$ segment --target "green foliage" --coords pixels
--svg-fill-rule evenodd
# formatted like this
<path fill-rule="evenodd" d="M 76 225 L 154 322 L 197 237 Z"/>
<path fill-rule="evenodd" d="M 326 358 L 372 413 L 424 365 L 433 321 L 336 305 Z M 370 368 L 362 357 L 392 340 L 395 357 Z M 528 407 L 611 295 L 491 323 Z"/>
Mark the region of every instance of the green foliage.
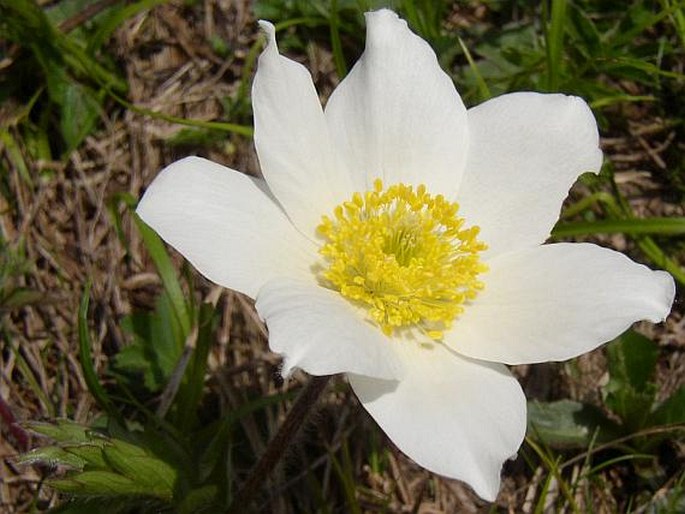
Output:
<path fill-rule="evenodd" d="M 106 99 L 112 99 L 126 108 L 147 115 L 217 133 L 233 132 L 247 136 L 251 135 L 251 128 L 233 123 L 209 122 L 182 119 L 133 106 L 124 97 L 128 87 L 112 58 L 106 52 L 105 44 L 116 29 L 123 21 L 167 0 L 141 0 L 131 3 L 120 1 L 95 10 L 85 21 L 73 22 L 83 10 L 95 7 L 90 0 L 62 0 L 52 4 L 50 8 L 41 8 L 35 0 L 0 0 L 0 39 L 12 42 L 16 45 L 9 65 L 0 70 L 0 101 L 25 106 L 7 120 L 0 116 L 0 145 L 5 147 L 12 163 L 25 179 L 30 180 L 23 153 L 28 153 L 32 159 L 50 161 L 67 158 L 96 127 L 106 108 Z M 245 90 L 237 99 L 243 110 L 240 119 L 245 119 Z M 231 115 L 239 114 L 236 109 L 232 109 Z"/>
<path fill-rule="evenodd" d="M 330 43 L 337 72 L 340 77 L 344 77 L 350 65 L 351 53 L 356 51 L 345 47 L 345 42 L 351 42 L 351 48 L 359 48 L 363 41 L 362 16 L 358 3 L 352 0 L 320 0 L 314 1 L 292 0 L 257 0 L 253 6 L 256 18 L 283 22 L 276 24 L 277 29 L 281 29 L 298 24 L 298 30 L 296 34 L 285 32 L 279 35 L 279 45 L 285 49 L 298 50 L 305 50 L 312 40 L 324 38 Z"/>
<path fill-rule="evenodd" d="M 610 379 L 604 390 L 605 402 L 606 406 L 621 419 L 625 430 L 630 433 L 646 428 L 685 423 L 685 387 L 682 386 L 662 402 L 656 401 L 657 386 L 655 379 L 656 368 L 659 352 L 657 346 L 647 338 L 633 331 L 629 331 L 608 345 L 607 351 Z M 652 437 L 650 442 L 653 446 L 658 438 Z"/>
<path fill-rule="evenodd" d="M 81 364 L 86 385 L 100 407 L 115 418 L 121 420 L 119 412 L 98 379 L 97 371 L 94 367 L 91 351 L 92 345 L 88 328 L 88 324 L 87 317 L 88 313 L 90 284 L 87 284 L 81 299 L 78 315 L 79 353 L 79 360 Z"/>
<path fill-rule="evenodd" d="M 134 215 L 135 222 L 142 237 L 146 247 L 153 261 L 162 280 L 163 285 L 170 302 L 175 318 L 183 337 L 185 337 L 189 334 L 191 327 L 191 322 L 190 320 L 192 308 L 186 301 L 180 285 L 176 277 L 176 272 L 172 264 L 165 247 L 160 237 L 151 229 L 136 215 Z"/>
<path fill-rule="evenodd" d="M 661 403 L 656 400 L 657 386 L 654 380 L 659 352 L 658 347 L 650 339 L 630 329 L 608 345 L 607 350 L 609 381 L 603 389 L 604 407 L 613 414 L 611 418 L 600 409 L 589 404 L 568 400 L 546 403 L 530 401 L 528 422 L 531 433 L 550 446 L 561 447 L 587 447 L 591 442 L 607 443 L 613 440 L 638 434 L 642 430 L 685 422 L 685 387 L 680 388 Z M 660 438 L 651 435 L 650 441 L 652 448 Z"/>
<path fill-rule="evenodd" d="M 671 257 L 652 236 L 669 237 L 682 236 L 682 217 L 665 218 L 638 219 L 632 208 L 617 188 L 611 166 L 605 165 L 599 177 L 580 177 L 593 192 L 569 207 L 562 213 L 561 220 L 552 232 L 552 237 L 588 235 L 592 234 L 621 232 L 634 238 L 634 241 L 648 259 L 658 267 L 667 271 L 681 284 L 685 286 L 685 269 L 676 259 Z M 599 207 L 605 212 L 607 219 L 598 220 L 593 209 Z M 564 220 L 579 215 L 585 216 L 585 221 L 569 222 Z M 608 185 L 613 193 L 602 190 Z"/>
<path fill-rule="evenodd" d="M 581 95 L 597 107 L 605 107 L 616 103 L 646 100 L 648 96 L 626 94 L 619 86 L 620 80 L 632 80 L 658 92 L 665 86 L 661 79 L 683 80 L 682 75 L 661 69 L 659 64 L 668 56 L 683 56 L 683 49 L 664 41 L 663 45 L 655 45 L 652 39 L 642 36 L 678 10 L 672 5 L 655 12 L 650 2 L 632 2 L 628 5 L 619 2 L 599 4 L 587 1 L 573 2 L 556 0 L 541 3 L 542 33 L 524 16 L 485 36 L 477 34 L 466 43 L 481 60 L 477 62 L 480 72 L 490 86 L 494 95 L 513 90 L 561 91 Z M 507 8 L 505 3 L 499 7 L 503 10 Z"/>
<path fill-rule="evenodd" d="M 233 478 L 229 471 L 233 457 L 231 446 L 238 435 L 237 422 L 244 416 L 286 399 L 290 395 L 275 395 L 250 402 L 242 409 L 215 421 L 203 428 L 181 433 L 174 426 L 162 423 L 157 419 L 142 427 L 134 423 L 125 428 L 110 420 L 106 429 L 93 429 L 65 420 L 57 420 L 56 424 L 32 422 L 25 425 L 31 430 L 54 441 L 52 445 L 40 447 L 22 456 L 19 460 L 25 464 L 39 464 L 61 470 L 59 476 L 48 479 L 47 485 L 67 494 L 72 500 L 65 505 L 71 508 L 84 508 L 88 505 L 101 507 L 108 505 L 123 513 L 151 512 L 224 512 L 230 503 L 230 484 Z M 187 416 L 193 418 L 196 412 L 186 412 Z M 58 509 L 53 512 L 72 512 Z"/>
<path fill-rule="evenodd" d="M 614 219 L 558 223 L 553 232 L 554 237 L 570 237 L 582 235 L 620 233 L 632 235 L 642 235 L 646 234 L 653 235 L 680 236 L 685 235 L 685 218 L 681 217 L 671 217 L 667 218 L 635 219 Z"/>
<path fill-rule="evenodd" d="M 655 372 L 659 353 L 657 346 L 647 338 L 633 331 L 628 331 L 607 346 L 609 380 L 603 389 L 604 411 L 592 405 L 569 400 L 547 403 L 529 402 L 528 421 L 530 438 L 528 443 L 566 489 L 574 489 L 579 482 L 568 484 L 562 473 L 562 468 L 550 449 L 587 448 L 587 471 L 585 476 L 591 477 L 604 468 L 626 461 L 633 461 L 641 480 L 653 481 L 662 472 L 656 467 L 659 448 L 685 421 L 685 387 L 680 388 L 664 401 L 658 402 L 656 396 Z M 670 509 L 670 505 L 680 505 L 682 494 L 674 494 L 671 499 L 658 502 L 663 512 L 677 512 Z M 621 452 L 609 454 L 603 458 L 589 458 L 596 453 L 595 449 L 613 448 Z"/>
<path fill-rule="evenodd" d="M 582 448 L 587 447 L 593 442 L 607 442 L 615 439 L 620 432 L 619 427 L 613 422 L 598 408 L 592 405 L 569 400 L 561 400 L 547 403 L 535 401 L 528 402 L 528 422 L 529 432 L 547 444 L 559 448 L 565 448 L 569 447 Z"/>
<path fill-rule="evenodd" d="M 120 380 L 125 380 L 128 386 L 134 388 L 142 375 L 144 388 L 153 393 L 159 392 L 168 381 L 183 351 L 184 338 L 167 294 L 164 293 L 157 298 L 155 311 L 150 313 L 144 312 L 135 312 L 122 320 L 122 327 L 131 337 L 131 343 L 116 354 L 112 364 L 112 370 L 121 375 Z"/>
<path fill-rule="evenodd" d="M 656 392 L 656 385 L 653 381 L 656 363 L 658 355 L 658 349 L 654 343 L 645 337 L 633 331 L 629 331 L 607 346 L 607 352 L 610 380 L 604 390 L 605 398 L 605 405 L 621 419 L 626 427 L 632 431 L 638 430 L 648 424 Z"/>
<path fill-rule="evenodd" d="M 6 75 L 0 76 L 0 98 L 14 99 L 20 103 L 34 96 L 36 100 L 29 117 L 22 120 L 26 130 L 35 129 L 61 135 L 61 142 L 52 139 L 52 149 L 59 155 L 65 155 L 74 150 L 93 129 L 102 113 L 103 103 L 107 89 L 120 92 L 126 92 L 126 83 L 118 76 L 110 59 L 101 51 L 101 47 L 90 46 L 88 39 L 90 32 L 85 29 L 66 34 L 56 25 L 66 16 L 81 9 L 83 3 L 76 0 L 64 0 L 49 11 L 42 9 L 33 0 L 3 0 L 0 4 L 0 37 L 7 39 L 24 48 L 12 64 L 12 81 Z M 98 20 L 91 21 L 93 27 L 97 26 Z"/>
<path fill-rule="evenodd" d="M 248 400 L 242 408 L 230 413 L 220 413 L 204 405 L 207 363 L 218 316 L 212 304 L 197 305 L 183 291 L 165 248 L 156 234 L 138 220 L 141 235 L 162 279 L 163 290 L 157 300 L 155 312 L 134 312 L 124 321 L 132 341 L 113 358 L 108 374 L 111 379 L 106 387 L 101 383 L 91 355 L 92 342 L 88 325 L 90 291 L 85 287 L 79 311 L 79 357 L 86 385 L 105 415 L 93 429 L 63 419 L 53 423 L 28 423 L 27 428 L 52 440 L 54 444 L 35 449 L 21 457 L 22 463 L 46 465 L 61 471 L 45 483 L 66 494 L 71 500 L 53 512 L 85 512 L 94 508 L 128 514 L 143 512 L 218 512 L 227 509 L 231 500 L 232 469 L 245 458 L 254 461 L 254 455 L 240 456 L 232 452 L 233 445 L 245 446 L 245 435 L 239 427 L 242 418 L 283 402 L 291 394 L 280 394 Z M 154 413 L 145 405 L 155 398 L 160 403 Z"/>
<path fill-rule="evenodd" d="M 634 331 L 628 331 L 607 346 L 609 380 L 603 389 L 605 411 L 589 404 L 564 399 L 552 403 L 530 402 L 528 412 L 529 439 L 528 443 L 561 487 L 568 505 L 577 504 L 572 492 L 581 486 L 585 478 L 592 478 L 605 468 L 630 461 L 635 468 L 638 479 L 647 483 L 643 486 L 648 489 L 663 479 L 663 472 L 658 466 L 659 449 L 685 422 L 685 387 L 680 388 L 663 402 L 656 402 L 655 372 L 659 353 L 656 344 Z M 572 448 L 586 449 L 584 471 L 569 480 L 563 469 L 579 458 L 572 458 L 565 464 L 553 449 L 564 450 Z M 668 496 L 654 503 L 655 512 L 677 512 L 683 500 L 682 490 L 675 488 Z M 540 493 L 538 504 L 547 506 L 547 488 Z M 610 448 L 615 452 L 601 454 Z"/>
<path fill-rule="evenodd" d="M 685 386 L 681 386 L 676 391 L 656 408 L 653 413 L 653 424 L 658 425 L 666 425 L 685 424 Z"/>
<path fill-rule="evenodd" d="M 59 443 L 71 443 L 75 444 L 84 443 L 89 439 L 87 428 L 69 420 L 63 419 L 58 419 L 53 423 L 31 422 L 26 423 L 26 427 L 30 430 L 40 435 L 51 439 Z"/>
<path fill-rule="evenodd" d="M 136 496 L 144 498 L 146 504 L 153 498 L 162 503 L 170 501 L 173 497 L 178 479 L 178 471 L 160 457 L 153 454 L 149 448 L 120 439 L 107 436 L 101 433 L 65 420 L 59 420 L 56 425 L 37 423 L 31 423 L 28 427 L 37 433 L 47 436 L 56 441 L 56 445 L 40 447 L 20 457 L 21 462 L 31 464 L 39 463 L 53 467 L 61 466 L 69 470 L 62 477 L 50 479 L 48 485 L 63 492 L 78 496 L 101 497 L 127 497 Z"/>

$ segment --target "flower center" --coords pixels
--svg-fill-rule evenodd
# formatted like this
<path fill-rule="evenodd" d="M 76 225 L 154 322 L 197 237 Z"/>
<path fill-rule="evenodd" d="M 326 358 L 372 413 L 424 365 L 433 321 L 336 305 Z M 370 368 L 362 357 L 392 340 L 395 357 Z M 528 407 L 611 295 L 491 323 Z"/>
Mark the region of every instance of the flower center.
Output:
<path fill-rule="evenodd" d="M 387 336 L 397 329 L 416 327 L 433 339 L 438 340 L 463 310 L 465 302 L 474 298 L 484 286 L 477 276 L 488 269 L 480 260 L 479 253 L 486 249 L 486 244 L 478 240 L 479 226 L 465 227 L 464 218 L 457 216 L 458 204 L 448 201 L 441 195 L 431 196 L 423 184 L 415 188 L 404 184 L 395 184 L 384 190 L 381 180 L 376 179 L 373 191 L 354 194 L 351 200 L 336 206 L 333 217 L 323 216 L 317 231 L 325 239 L 320 251 L 329 266 L 320 271 L 320 278 L 325 285 L 364 307 Z"/>

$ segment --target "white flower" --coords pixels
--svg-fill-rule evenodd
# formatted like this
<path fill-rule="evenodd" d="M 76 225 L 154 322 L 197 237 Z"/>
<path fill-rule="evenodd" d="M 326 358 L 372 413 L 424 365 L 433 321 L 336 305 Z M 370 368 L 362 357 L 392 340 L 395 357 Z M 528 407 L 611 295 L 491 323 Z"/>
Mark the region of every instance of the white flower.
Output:
<path fill-rule="evenodd" d="M 138 214 L 210 280 L 256 299 L 256 308 L 268 325 L 271 349 L 284 357 L 283 374 L 297 367 L 315 375 L 346 373 L 359 400 L 400 450 L 431 471 L 466 481 L 485 499 L 494 500 L 499 490 L 501 464 L 517 453 L 526 429 L 526 402 L 520 387 L 505 365 L 569 359 L 609 341 L 637 320 L 662 321 L 671 309 L 675 287 L 671 275 L 636 264 L 620 253 L 589 244 L 542 244 L 549 235 L 568 190 L 580 173 L 599 170 L 602 161 L 596 123 L 589 108 L 581 99 L 557 94 L 516 93 L 500 96 L 467 111 L 448 76 L 440 69 L 433 51 L 390 10 L 368 13 L 366 52 L 322 108 L 306 68 L 278 54 L 273 25 L 260 22 L 270 41 L 260 58 L 252 92 L 257 153 L 265 180 L 256 179 L 194 156 L 174 163 L 160 173 L 139 203 Z"/>

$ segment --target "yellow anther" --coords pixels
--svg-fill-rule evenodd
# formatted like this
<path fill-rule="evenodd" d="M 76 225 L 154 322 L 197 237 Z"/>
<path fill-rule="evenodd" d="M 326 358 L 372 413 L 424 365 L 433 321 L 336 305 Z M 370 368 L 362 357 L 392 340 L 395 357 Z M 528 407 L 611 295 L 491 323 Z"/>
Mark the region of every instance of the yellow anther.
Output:
<path fill-rule="evenodd" d="M 388 336 L 396 329 L 416 327 L 432 339 L 439 340 L 462 310 L 464 302 L 474 299 L 484 285 L 477 277 L 488 269 L 478 256 L 487 246 L 477 239 L 479 227 L 464 227 L 464 219 L 457 215 L 458 204 L 447 201 L 442 195 L 430 196 L 423 184 L 416 188 L 403 184 L 396 184 L 384 190 L 382 180 L 373 181 L 373 190 L 354 194 L 351 200 L 335 207 L 332 218 L 324 215 L 318 230 L 324 241 L 320 251 L 329 266 L 320 272 L 320 278 L 325 285 L 366 308 L 370 316 Z"/>

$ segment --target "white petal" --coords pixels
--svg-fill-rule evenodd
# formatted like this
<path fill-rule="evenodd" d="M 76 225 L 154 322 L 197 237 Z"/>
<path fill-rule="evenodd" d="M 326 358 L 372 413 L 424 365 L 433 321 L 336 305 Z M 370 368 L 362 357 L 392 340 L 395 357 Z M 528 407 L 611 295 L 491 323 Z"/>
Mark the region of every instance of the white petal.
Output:
<path fill-rule="evenodd" d="M 308 71 L 301 65 L 278 54 L 274 26 L 267 22 L 259 22 L 268 37 L 268 43 L 259 60 L 252 90 L 252 101 L 254 113 L 254 140 L 262 172 L 271 190 L 296 226 L 309 237 L 314 238 L 315 230 L 323 214 L 329 214 L 334 206 L 351 197 L 353 192 L 351 182 L 344 170 L 337 165 L 320 102 Z"/>
<path fill-rule="evenodd" d="M 561 205 L 571 186 L 579 175 L 586 171 L 598 172 L 602 162 L 596 122 L 590 109 L 582 99 L 558 94 L 516 93 L 498 97 L 469 110 L 468 117 L 470 144 L 465 175 L 457 198 L 468 224 L 481 226 L 481 239 L 489 244 L 489 255 L 537 245 L 545 241 L 559 216 Z"/>
<path fill-rule="evenodd" d="M 414 343 L 404 343 L 402 356 L 406 361 L 406 376 L 398 382 L 380 380 L 350 375 L 349 380 L 360 401 L 398 448 L 420 465 L 436 473 L 465 481 L 484 499 L 494 501 L 500 487 L 500 473 L 503 462 L 516 454 L 525 434 L 526 426 L 526 401 L 520 386 L 503 365 L 474 361 L 455 354 L 440 345 L 434 345 L 431 349 L 421 348 Z"/>
<path fill-rule="evenodd" d="M 514 364 L 565 360 L 591 350 L 621 334 L 635 321 L 644 320 L 659 322 L 668 317 L 675 294 L 675 285 L 671 275 L 662 271 L 654 271 L 632 261 L 623 254 L 591 244 L 559 243 L 502 255 L 489 261 L 490 270 L 482 275 L 486 287 L 454 323 L 453 330 L 445 335 L 445 342 L 456 351 L 474 358 Z"/>
<path fill-rule="evenodd" d="M 204 275 L 215 283 L 244 293 L 254 298 L 262 285 L 269 279 L 280 276 L 291 276 L 314 281 L 310 268 L 317 258 L 316 248 L 295 229 L 269 193 L 265 183 L 202 158 L 188 157 L 172 164 L 159 173 L 139 203 L 136 213 L 168 243 L 181 253 Z"/>
<path fill-rule="evenodd" d="M 357 178 L 357 189 L 370 189 L 374 178 L 381 178 L 387 186 L 394 183 L 425 184 L 431 193 L 449 195 L 456 192 L 463 169 L 467 150 L 466 110 L 450 78 L 440 68 L 434 53 L 428 44 L 409 30 L 405 21 L 400 19 L 390 10 L 366 13 L 367 35 L 365 51 L 350 73 L 333 93 L 326 107 L 325 114 L 334 139 L 349 168 L 350 175 Z"/>
<path fill-rule="evenodd" d="M 364 320 L 357 310 L 338 293 L 320 287 L 285 279 L 269 281 L 258 294 L 256 305 L 257 311 L 266 322 L 269 330 L 269 343 L 271 350 L 284 356 L 282 373 L 286 377 L 296 367 L 314 375 L 325 375 L 348 372 L 388 379 L 401 377 L 402 366 L 395 350 L 394 342 L 382 334 L 378 327 Z"/>

